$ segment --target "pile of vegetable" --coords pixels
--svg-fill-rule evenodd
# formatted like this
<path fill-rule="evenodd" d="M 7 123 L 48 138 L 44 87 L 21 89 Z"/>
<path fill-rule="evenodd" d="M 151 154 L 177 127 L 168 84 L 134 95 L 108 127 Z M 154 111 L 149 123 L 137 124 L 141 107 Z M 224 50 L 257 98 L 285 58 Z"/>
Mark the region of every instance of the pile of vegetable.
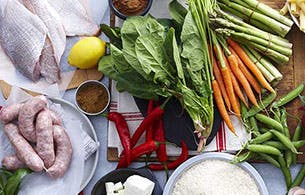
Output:
<path fill-rule="evenodd" d="M 25 176 L 31 172 L 29 169 L 19 169 L 13 172 L 7 170 L 3 168 L 0 168 L 0 195 L 17 195 L 19 190 L 19 186 L 24 176 Z"/>
<path fill-rule="evenodd" d="M 293 23 L 292 21 L 271 8 L 255 0 L 249 0 L 245 2 L 238 0 L 231 1 L 221 0 L 188 0 L 188 9 L 174 0 L 169 5 L 169 11 L 172 19 L 157 19 L 149 15 L 144 17 L 140 16 L 130 17 L 124 22 L 122 28 L 112 28 L 106 25 L 102 25 L 102 30 L 111 39 L 110 50 L 110 55 L 103 57 L 99 63 L 99 70 L 112 79 L 116 81 L 116 86 L 119 92 L 127 91 L 132 95 L 140 98 L 157 100 L 160 96 L 167 97 L 174 97 L 180 100 L 182 106 L 193 120 L 194 130 L 199 139 L 198 151 L 202 151 L 209 136 L 213 125 L 214 115 L 214 101 L 217 106 L 223 119 L 231 131 L 236 133 L 228 115 L 233 114 L 240 118 L 241 109 L 239 99 L 248 107 L 253 106 L 259 107 L 258 100 L 266 90 L 275 94 L 274 87 L 283 77 L 274 65 L 287 63 L 292 53 L 292 44 L 283 38 L 289 31 Z"/>
<path fill-rule="evenodd" d="M 159 163 L 152 163 L 146 166 L 150 169 L 155 171 L 168 170 L 175 169 L 181 164 L 188 159 L 188 149 L 186 144 L 182 140 L 181 145 L 182 148 L 181 155 L 174 161 L 169 162 L 166 147 L 165 133 L 163 123 L 164 106 L 166 105 L 167 101 L 160 106 L 158 103 L 153 100 L 149 100 L 147 115 L 137 128 L 133 135 L 131 136 L 127 123 L 123 116 L 117 112 L 111 112 L 105 115 L 110 121 L 114 122 L 124 150 L 120 156 L 120 159 L 117 168 L 123 168 L 127 167 L 134 161 L 140 157 L 145 155 L 149 158 L 153 152 L 155 152 Z M 137 145 L 140 138 L 145 132 L 146 140 L 144 144 Z"/>
<path fill-rule="evenodd" d="M 301 84 L 289 93 L 275 101 L 274 101 L 274 95 L 272 94 L 265 98 L 261 103 L 260 108 L 256 107 L 247 110 L 244 106 L 242 114 L 242 118 L 249 132 L 253 133 L 252 139 L 247 142 L 242 150 L 238 152 L 233 162 L 238 163 L 255 158 L 263 160 L 268 162 L 281 169 L 285 178 L 287 189 L 288 190 L 293 187 L 300 185 L 304 178 L 305 174 L 305 165 L 301 170 L 295 179 L 292 182 L 292 178 L 289 167 L 297 162 L 297 155 L 302 153 L 297 151 L 305 144 L 305 140 L 300 140 L 305 122 L 305 114 L 292 135 L 290 134 L 287 122 L 287 112 L 284 106 L 291 101 L 299 96 L 304 91 L 304 84 Z"/>

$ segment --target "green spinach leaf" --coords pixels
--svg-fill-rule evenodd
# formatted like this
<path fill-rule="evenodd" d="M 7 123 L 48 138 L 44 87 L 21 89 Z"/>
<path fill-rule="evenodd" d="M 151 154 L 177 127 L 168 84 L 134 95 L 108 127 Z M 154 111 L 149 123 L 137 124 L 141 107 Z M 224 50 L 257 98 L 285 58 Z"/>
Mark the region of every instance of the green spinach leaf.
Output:
<path fill-rule="evenodd" d="M 118 73 L 114 67 L 112 62 L 112 58 L 111 55 L 107 55 L 109 56 L 105 56 L 100 59 L 98 66 L 98 70 L 102 72 L 104 74 L 110 78 L 114 80 L 117 80 L 118 76 Z"/>
<path fill-rule="evenodd" d="M 163 45 L 163 40 L 161 37 L 157 37 L 150 34 L 149 35 L 145 35 L 139 36 L 137 40 L 136 41 L 136 45 L 135 45 L 137 57 L 142 66 L 142 68 L 147 75 L 153 75 L 154 81 L 156 83 L 163 83 L 167 86 L 170 86 L 174 81 L 175 83 L 175 72 L 173 68 L 169 63 Z"/>
<path fill-rule="evenodd" d="M 122 51 L 115 46 L 111 44 L 110 46 L 110 50 L 112 59 L 112 63 L 117 72 L 122 73 L 131 71 L 135 71 L 134 70 L 129 64 L 126 60 L 124 56 Z"/>
<path fill-rule="evenodd" d="M 185 17 L 187 14 L 187 9 L 176 0 L 174 0 L 170 2 L 169 7 L 169 12 L 171 17 L 173 18 L 174 22 L 176 28 L 175 28 L 178 33 L 179 34 L 180 34 L 184 21 Z"/>
<path fill-rule="evenodd" d="M 183 84 L 185 84 L 185 80 L 184 73 L 181 61 L 179 47 L 176 40 L 175 35 L 175 30 L 174 28 L 170 28 L 168 32 L 165 40 L 163 44 L 164 47 L 167 55 L 169 57 L 170 61 L 171 64 L 175 64 L 175 65 L 179 79 L 181 79 Z"/>
<path fill-rule="evenodd" d="M 122 48 L 121 31 L 120 33 L 121 29 L 119 27 L 115 27 L 113 28 L 105 24 L 101 24 L 101 29 L 104 34 L 109 38 L 111 43 L 117 47 L 120 48 Z"/>
<path fill-rule="evenodd" d="M 151 16 L 147 15 L 149 16 L 142 17 L 144 16 L 139 16 L 128 18 L 124 23 L 121 30 L 122 38 L 123 50 L 123 54 L 127 62 L 139 73 L 147 80 L 152 80 L 151 76 L 146 74 L 144 70 L 142 68 L 141 64 L 138 59 L 135 48 L 135 43 L 138 37 L 142 35 L 147 35 L 149 34 L 154 37 L 158 37 L 163 38 L 164 36 L 165 30 L 163 26 L 157 22 L 157 20 Z"/>

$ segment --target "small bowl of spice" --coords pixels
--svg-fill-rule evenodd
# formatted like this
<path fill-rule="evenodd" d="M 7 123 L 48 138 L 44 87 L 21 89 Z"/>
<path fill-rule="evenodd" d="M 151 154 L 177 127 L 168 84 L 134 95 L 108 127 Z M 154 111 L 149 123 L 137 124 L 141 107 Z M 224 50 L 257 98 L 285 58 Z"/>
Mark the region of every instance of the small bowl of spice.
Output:
<path fill-rule="evenodd" d="M 76 93 L 75 102 L 78 109 L 82 112 L 87 115 L 97 115 L 102 113 L 106 110 L 110 103 L 110 94 L 108 88 L 102 83 L 98 81 L 94 80 L 89 80 L 84 82 L 77 88 Z"/>
<path fill-rule="evenodd" d="M 153 0 L 109 0 L 110 7 L 111 7 L 114 12 L 116 16 L 120 17 L 121 19 L 125 19 L 130 16 L 145 15 L 150 10 Z"/>

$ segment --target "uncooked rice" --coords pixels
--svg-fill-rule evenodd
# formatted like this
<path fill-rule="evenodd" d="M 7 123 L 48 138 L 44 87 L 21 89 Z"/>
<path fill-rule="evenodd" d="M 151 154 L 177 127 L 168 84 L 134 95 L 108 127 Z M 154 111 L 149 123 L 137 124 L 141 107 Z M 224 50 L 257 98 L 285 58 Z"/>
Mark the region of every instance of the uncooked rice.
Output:
<path fill-rule="evenodd" d="M 244 170 L 238 166 L 229 163 L 224 161 L 218 160 L 206 160 L 192 167 L 186 171 L 182 175 L 175 184 L 174 189 L 172 195 L 259 195 L 260 193 L 258 188 L 253 178 Z"/>

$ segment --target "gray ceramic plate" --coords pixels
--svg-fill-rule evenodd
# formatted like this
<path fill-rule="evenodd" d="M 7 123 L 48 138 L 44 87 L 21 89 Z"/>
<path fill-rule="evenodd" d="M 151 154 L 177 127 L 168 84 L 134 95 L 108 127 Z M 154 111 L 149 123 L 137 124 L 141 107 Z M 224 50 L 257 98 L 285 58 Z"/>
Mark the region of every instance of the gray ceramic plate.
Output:
<path fill-rule="evenodd" d="M 67 101 L 62 99 L 56 99 L 50 98 L 52 102 L 56 103 L 61 105 L 63 109 L 65 114 L 68 114 L 74 118 L 78 120 L 83 124 L 83 128 L 90 137 L 96 142 L 98 142 L 98 141 L 94 128 L 91 123 L 89 119 L 77 109 L 74 105 Z M 95 172 L 97 164 L 99 153 L 98 149 L 94 154 L 85 161 L 84 174 L 81 185 L 80 190 L 83 190 L 89 182 L 93 176 Z"/>
<path fill-rule="evenodd" d="M 218 160 L 227 161 L 227 162 L 232 160 L 234 156 L 230 154 L 224 153 L 213 152 L 209 153 L 205 153 L 194 157 L 188 160 L 178 167 L 173 173 L 170 177 L 164 189 L 163 194 L 164 195 L 171 195 L 175 184 L 179 178 L 180 178 L 183 173 L 193 166 L 202 162 L 206 160 L 216 159 Z M 255 181 L 261 193 L 261 195 L 267 195 L 269 194 L 265 184 L 262 178 L 256 170 L 248 163 L 244 162 L 244 163 L 237 164 L 236 166 L 238 166 L 250 174 L 250 175 Z"/>

